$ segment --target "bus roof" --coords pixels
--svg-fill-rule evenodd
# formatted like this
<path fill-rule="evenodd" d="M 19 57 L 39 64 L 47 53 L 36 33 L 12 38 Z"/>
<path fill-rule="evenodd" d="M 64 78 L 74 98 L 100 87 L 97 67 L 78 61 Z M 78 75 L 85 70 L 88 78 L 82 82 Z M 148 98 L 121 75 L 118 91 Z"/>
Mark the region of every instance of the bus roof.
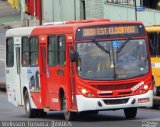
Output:
<path fill-rule="evenodd" d="M 71 21 L 67 22 L 64 24 L 53 25 L 43 26 L 37 27 L 33 30 L 32 35 L 51 34 L 57 34 L 59 33 L 64 34 L 62 33 L 66 34 L 69 33 L 67 34 L 75 33 L 77 29 L 77 28 L 89 26 L 104 25 L 111 24 L 109 25 L 118 24 L 142 24 L 141 22 L 135 21 L 111 21 L 105 20 L 107 21 L 102 20 L 104 21 L 98 21 L 84 22 L 74 21 L 76 22 Z"/>
<path fill-rule="evenodd" d="M 17 37 L 22 36 L 26 36 L 30 35 L 33 30 L 35 27 L 19 27 L 21 28 L 16 28 L 7 30 L 5 37 L 6 36 L 7 37 L 11 37 L 16 36 Z"/>
<path fill-rule="evenodd" d="M 31 36 L 38 35 L 55 34 L 60 34 L 58 33 L 65 34 L 73 33 L 75 32 L 77 28 L 81 27 L 90 26 L 100 25 L 119 24 L 142 24 L 142 22 L 136 21 L 111 21 L 107 19 L 99 19 L 101 20 L 95 19 L 97 20 L 86 20 L 70 21 L 63 23 L 65 24 L 51 25 L 43 26 L 27 27 L 22 27 L 13 29 L 9 29 L 6 33 L 6 37 L 19 36 L 26 36 L 33 35 Z"/>

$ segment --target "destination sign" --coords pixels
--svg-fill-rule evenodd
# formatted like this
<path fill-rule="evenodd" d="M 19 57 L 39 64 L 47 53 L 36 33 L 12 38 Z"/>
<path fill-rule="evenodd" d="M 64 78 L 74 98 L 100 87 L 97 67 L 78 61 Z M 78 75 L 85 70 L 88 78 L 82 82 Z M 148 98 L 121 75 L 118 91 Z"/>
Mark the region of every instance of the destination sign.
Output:
<path fill-rule="evenodd" d="M 114 25 L 110 26 L 112 25 L 100 26 L 93 26 L 80 28 L 77 30 L 76 39 L 79 40 L 85 40 L 97 38 L 115 38 L 136 36 L 143 36 L 145 35 L 145 31 L 143 26 L 141 25 L 136 24 L 130 25 L 132 24 L 126 25 L 128 24 L 125 24 L 121 25 Z"/>
<path fill-rule="evenodd" d="M 138 30 L 136 26 L 127 26 L 123 27 L 110 27 L 106 28 L 102 27 L 96 28 L 89 28 L 83 29 L 83 35 L 84 37 L 87 36 L 103 35 L 120 34 L 131 34 L 138 33 Z"/>

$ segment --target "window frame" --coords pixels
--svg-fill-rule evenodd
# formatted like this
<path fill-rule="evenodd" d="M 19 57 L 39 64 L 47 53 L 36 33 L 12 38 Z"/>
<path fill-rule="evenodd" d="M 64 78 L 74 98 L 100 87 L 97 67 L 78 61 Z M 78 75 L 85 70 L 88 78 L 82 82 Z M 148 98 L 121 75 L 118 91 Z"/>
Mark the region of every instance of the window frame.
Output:
<path fill-rule="evenodd" d="M 13 37 L 9 37 L 7 38 L 6 39 L 6 67 L 13 67 L 14 66 L 14 38 Z M 8 50 L 8 40 L 12 40 L 12 47 L 13 45 L 12 49 L 12 53 L 11 50 L 9 53 Z M 13 54 L 12 57 L 12 63 L 10 64 L 8 64 L 8 53 L 11 54 Z"/>
<path fill-rule="evenodd" d="M 30 62 L 30 67 L 38 67 L 38 63 L 37 63 L 34 65 L 31 64 L 32 63 L 31 54 L 33 53 L 37 53 L 37 60 L 39 60 L 39 40 L 38 36 L 30 36 L 29 39 L 29 54 Z M 37 51 L 35 50 L 36 51 L 31 51 L 31 40 L 32 38 L 36 38 L 37 40 Z"/>
<path fill-rule="evenodd" d="M 21 56 L 22 54 L 22 60 L 21 61 L 22 67 L 29 67 L 30 65 L 30 46 L 29 37 L 27 36 L 23 36 L 21 40 L 22 40 L 21 42 L 22 46 L 21 50 L 22 50 Z M 27 38 L 28 40 L 28 49 L 29 47 L 28 51 L 25 51 L 23 49 L 23 38 Z M 27 65 L 24 65 L 23 62 L 24 58 L 23 60 L 23 53 L 27 53 L 28 52 L 28 54 L 29 60 Z"/>
<path fill-rule="evenodd" d="M 47 53 L 48 57 L 47 55 L 48 59 L 47 57 L 47 63 L 49 67 L 61 66 L 65 66 L 66 56 L 66 35 L 64 34 L 56 34 L 54 35 L 50 35 L 48 36 L 47 45 L 48 50 L 47 51 L 48 55 Z M 49 39 L 51 37 L 56 37 L 57 41 L 56 43 L 58 44 L 56 44 L 57 46 L 55 50 L 49 50 L 49 42 L 50 44 Z M 55 53 L 57 54 L 56 63 L 54 65 L 50 65 L 49 63 L 49 59 L 50 57 L 49 56 L 50 52 Z M 61 59 L 60 61 L 60 53 L 63 52 L 64 52 L 64 64 L 62 64 L 64 65 L 60 64 Z M 60 49 L 60 38 L 63 37 L 64 39 L 64 49 Z"/>
<path fill-rule="evenodd" d="M 58 38 L 58 45 L 59 43 L 58 48 L 58 65 L 61 66 L 65 66 L 66 56 L 66 36 L 64 35 L 59 35 Z M 64 41 L 64 49 L 60 49 L 60 38 L 63 37 Z M 64 65 L 60 64 L 60 57 L 61 59 L 60 54 L 62 52 L 64 52 L 64 59 L 63 64 Z"/>
<path fill-rule="evenodd" d="M 149 46 L 151 57 L 157 57 L 158 56 L 157 53 L 157 49 L 158 37 L 158 33 L 156 32 L 148 32 L 149 44 Z M 151 39 L 152 42 L 150 42 Z"/>
<path fill-rule="evenodd" d="M 47 49 L 48 47 L 47 52 L 47 64 L 49 67 L 53 67 L 58 65 L 58 53 L 57 55 L 58 52 L 58 36 L 56 35 L 49 35 L 47 39 Z M 54 50 L 49 50 L 49 43 L 53 43 L 54 42 L 49 42 L 49 38 L 51 38 L 52 37 L 56 37 L 57 43 L 56 41 L 57 44 L 54 45 L 56 45 L 56 49 Z M 50 59 L 49 60 L 50 56 L 49 58 L 50 53 L 56 53 L 57 54 L 56 59 L 55 65 L 54 63 L 53 65 L 49 64 L 51 62 L 49 61 Z"/>

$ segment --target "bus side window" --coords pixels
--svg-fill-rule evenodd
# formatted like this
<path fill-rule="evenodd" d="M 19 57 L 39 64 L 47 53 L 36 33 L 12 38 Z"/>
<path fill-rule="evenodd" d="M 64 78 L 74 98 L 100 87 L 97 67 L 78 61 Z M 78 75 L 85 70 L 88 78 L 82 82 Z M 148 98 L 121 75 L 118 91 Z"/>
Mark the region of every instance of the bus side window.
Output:
<path fill-rule="evenodd" d="M 22 66 L 25 67 L 29 66 L 29 62 L 30 64 L 29 59 L 29 41 L 28 37 L 22 37 Z"/>
<path fill-rule="evenodd" d="M 38 64 L 37 60 L 38 62 L 38 37 L 30 37 L 29 42 L 30 56 L 30 65 L 33 66 L 37 66 Z"/>
<path fill-rule="evenodd" d="M 158 33 L 157 44 L 157 55 L 160 56 L 160 33 Z"/>
<path fill-rule="evenodd" d="M 58 62 L 58 36 L 54 35 L 50 36 L 48 38 L 48 65 L 51 66 L 57 66 Z"/>
<path fill-rule="evenodd" d="M 14 63 L 14 42 L 13 38 L 7 38 L 6 43 L 6 66 L 9 67 L 13 67 Z"/>
<path fill-rule="evenodd" d="M 151 55 L 152 56 L 156 56 L 156 52 L 158 51 L 156 51 L 157 49 L 156 45 L 157 47 L 157 33 L 155 32 L 151 32 L 153 33 L 148 33 L 149 40 L 149 44 Z"/>
<path fill-rule="evenodd" d="M 35 82 L 36 90 L 39 91 L 40 90 L 40 86 L 39 81 L 40 83 L 39 79 L 40 81 L 39 76 L 39 72 L 37 71 L 35 75 Z"/>
<path fill-rule="evenodd" d="M 30 89 L 31 91 L 35 91 L 36 87 L 35 86 L 35 77 L 33 75 L 30 79 L 30 82 L 29 86 L 30 84 Z"/>
<path fill-rule="evenodd" d="M 65 64 L 66 58 L 65 54 L 66 56 L 65 50 L 65 46 L 66 40 L 64 35 L 60 35 L 59 38 L 59 45 L 58 50 L 59 48 L 58 52 L 59 56 L 58 55 L 59 61 L 59 65 L 64 66 Z"/>
<path fill-rule="evenodd" d="M 65 49 L 65 42 L 66 44 L 65 40 L 65 36 L 63 35 L 51 35 L 53 36 L 49 36 L 48 39 L 48 65 L 50 66 L 54 66 L 58 65 L 63 66 L 65 65 L 66 58 L 65 54 L 66 56 Z"/>

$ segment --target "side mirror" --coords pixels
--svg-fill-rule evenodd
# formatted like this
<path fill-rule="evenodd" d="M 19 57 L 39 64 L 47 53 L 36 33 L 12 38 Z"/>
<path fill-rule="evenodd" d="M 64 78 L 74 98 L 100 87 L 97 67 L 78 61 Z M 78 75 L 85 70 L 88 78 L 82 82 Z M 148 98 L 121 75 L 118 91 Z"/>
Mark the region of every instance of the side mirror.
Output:
<path fill-rule="evenodd" d="M 78 61 L 78 53 L 77 52 L 72 50 L 70 56 L 72 58 L 70 58 L 72 62 L 74 62 Z"/>

